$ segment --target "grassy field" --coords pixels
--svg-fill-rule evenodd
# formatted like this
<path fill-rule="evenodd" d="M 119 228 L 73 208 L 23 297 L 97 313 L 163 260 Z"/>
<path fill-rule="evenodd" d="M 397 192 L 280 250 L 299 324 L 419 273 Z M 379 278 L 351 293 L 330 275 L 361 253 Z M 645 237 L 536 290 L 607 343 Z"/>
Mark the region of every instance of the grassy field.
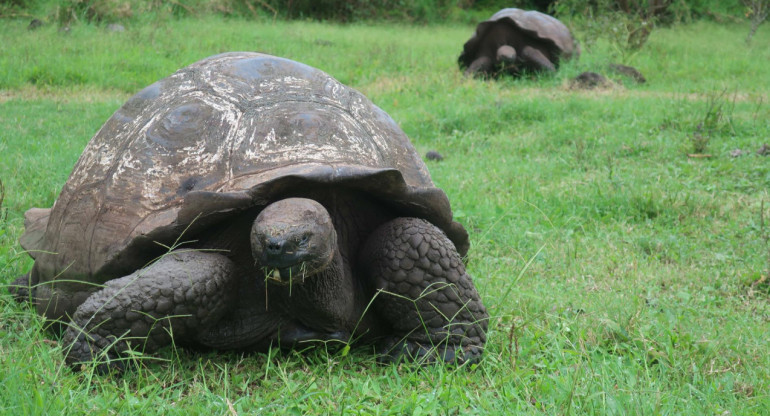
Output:
<path fill-rule="evenodd" d="M 611 45 L 600 42 L 552 77 L 492 82 L 463 78 L 455 63 L 472 26 L 337 25 L 302 22 L 258 22 L 204 18 L 196 20 L 137 20 L 121 33 L 107 32 L 103 26 L 77 25 L 65 34 L 50 26 L 27 32 L 25 20 L 5 20 L 0 23 L 0 177 L 6 188 L 0 232 L 0 284 L 8 283 L 32 265 L 17 243 L 26 208 L 51 206 L 84 146 L 105 120 L 134 92 L 183 66 L 218 52 L 249 49 L 290 58 L 318 67 L 369 96 L 401 125 L 421 153 L 437 149 L 446 160 L 427 163 L 435 182 L 449 194 L 457 219 L 469 229 L 473 245 L 467 263 L 492 317 L 485 357 L 475 369 L 377 365 L 366 347 L 345 355 L 321 350 L 264 354 L 205 354 L 168 348 L 145 366 L 117 380 L 72 372 L 64 366 L 60 344 L 43 330 L 44 322 L 5 293 L 0 294 L 0 414 L 211 414 L 215 415 L 250 414 L 625 414 L 770 415 L 770 287 L 767 276 L 770 265 L 770 155 L 757 154 L 764 144 L 770 145 L 770 30 L 762 26 L 750 46 L 743 43 L 749 25 L 698 24 L 656 30 L 644 48 L 625 62 L 639 68 L 649 81 L 641 86 L 620 78 L 612 88 L 588 91 L 569 89 L 569 79 L 586 70 L 604 72 L 613 58 Z"/>

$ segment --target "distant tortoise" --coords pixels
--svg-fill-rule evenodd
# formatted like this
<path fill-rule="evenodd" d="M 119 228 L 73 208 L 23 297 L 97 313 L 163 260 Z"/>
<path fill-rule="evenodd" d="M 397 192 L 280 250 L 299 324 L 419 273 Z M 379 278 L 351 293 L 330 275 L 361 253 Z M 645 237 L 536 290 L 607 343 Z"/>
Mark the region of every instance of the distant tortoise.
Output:
<path fill-rule="evenodd" d="M 527 11 L 515 8 L 506 8 L 495 13 L 489 20 L 479 23 L 473 37 L 465 43 L 458 61 L 460 67 L 468 75 L 487 75 L 510 74 L 516 76 L 525 71 L 555 71 L 558 67 L 561 59 L 577 58 L 580 53 L 579 47 L 569 30 L 563 23 L 551 16 L 535 11 Z"/>
<path fill-rule="evenodd" d="M 63 321 L 67 363 L 75 366 L 95 359 L 98 371 L 123 370 L 126 350 L 150 352 L 171 343 L 193 347 L 263 351 L 272 345 L 286 348 L 313 341 L 370 342 L 378 344 L 383 361 L 417 360 L 421 361 L 474 362 L 482 355 L 488 316 L 462 260 L 469 247 L 467 231 L 454 220 L 446 194 L 433 185 L 427 169 L 409 140 L 389 116 L 359 93 L 318 70 L 290 60 L 254 53 L 226 53 L 199 61 L 142 90 L 123 105 L 106 123 L 86 147 L 52 209 L 29 209 L 21 244 L 35 260 L 32 270 L 14 282 L 17 299 L 29 294 L 41 316 Z"/>

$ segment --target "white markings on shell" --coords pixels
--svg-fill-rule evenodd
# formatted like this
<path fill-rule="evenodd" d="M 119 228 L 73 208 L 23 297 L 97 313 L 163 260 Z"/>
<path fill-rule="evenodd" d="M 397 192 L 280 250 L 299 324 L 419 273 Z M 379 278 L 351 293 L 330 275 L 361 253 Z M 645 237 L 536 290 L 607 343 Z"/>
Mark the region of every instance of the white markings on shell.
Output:
<path fill-rule="evenodd" d="M 312 113 L 290 103 L 277 103 L 247 114 L 237 132 L 234 145 L 239 167 L 248 166 L 268 168 L 272 166 L 283 166 L 303 162 L 314 162 L 328 164 L 351 164 L 384 167 L 390 167 L 388 159 L 383 156 L 382 152 L 391 153 L 389 143 L 384 142 L 379 150 L 372 142 L 371 133 L 361 128 L 361 124 L 348 113 L 335 106 L 328 106 L 316 103 Z"/>

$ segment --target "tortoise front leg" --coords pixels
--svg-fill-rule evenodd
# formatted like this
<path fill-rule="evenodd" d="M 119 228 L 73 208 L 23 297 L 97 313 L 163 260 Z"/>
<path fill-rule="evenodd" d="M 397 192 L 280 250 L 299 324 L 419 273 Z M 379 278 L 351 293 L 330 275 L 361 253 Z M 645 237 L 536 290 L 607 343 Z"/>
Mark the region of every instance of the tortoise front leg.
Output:
<path fill-rule="evenodd" d="M 31 273 L 29 272 L 14 280 L 8 287 L 9 292 L 16 301 L 20 303 L 25 302 L 34 302 L 34 293 L 33 286 L 31 279 Z"/>
<path fill-rule="evenodd" d="M 384 361 L 398 361 L 408 359 L 429 363 L 438 359 L 448 362 L 474 362 L 480 359 L 486 339 L 488 315 L 454 245 L 440 229 L 425 220 L 414 218 L 397 218 L 379 227 L 367 241 L 362 252 L 360 264 L 378 292 L 373 303 L 378 316 L 389 322 L 394 333 L 381 344 Z"/>
<path fill-rule="evenodd" d="M 494 63 L 489 56 L 480 56 L 473 61 L 466 69 L 464 72 L 464 76 L 475 76 L 480 75 L 485 76 L 493 69 Z"/>
<path fill-rule="evenodd" d="M 554 63 L 551 62 L 548 57 L 539 50 L 530 46 L 524 46 L 521 51 L 521 59 L 525 62 L 530 65 L 538 71 L 554 72 L 556 69 Z"/>
<path fill-rule="evenodd" d="M 171 343 L 192 339 L 198 332 L 214 324 L 226 313 L 231 302 L 234 266 L 228 258 L 220 254 L 189 251 L 170 253 L 146 268 L 124 277 L 107 282 L 104 288 L 90 296 L 76 311 L 63 339 L 67 354 L 65 361 L 76 369 L 80 364 L 94 361 L 98 362 L 97 371 L 103 373 L 112 370 L 122 371 L 126 363 L 120 359 L 129 349 L 151 352 Z"/>

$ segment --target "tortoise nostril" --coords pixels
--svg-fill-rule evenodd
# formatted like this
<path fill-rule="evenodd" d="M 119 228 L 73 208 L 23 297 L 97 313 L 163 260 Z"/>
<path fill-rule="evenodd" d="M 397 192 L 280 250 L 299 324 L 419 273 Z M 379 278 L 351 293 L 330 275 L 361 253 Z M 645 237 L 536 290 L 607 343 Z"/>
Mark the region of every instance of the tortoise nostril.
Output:
<path fill-rule="evenodd" d="M 282 254 L 284 248 L 285 242 L 283 239 L 278 238 L 274 237 L 271 237 L 266 240 L 265 249 L 266 253 L 272 255 L 277 255 Z"/>

